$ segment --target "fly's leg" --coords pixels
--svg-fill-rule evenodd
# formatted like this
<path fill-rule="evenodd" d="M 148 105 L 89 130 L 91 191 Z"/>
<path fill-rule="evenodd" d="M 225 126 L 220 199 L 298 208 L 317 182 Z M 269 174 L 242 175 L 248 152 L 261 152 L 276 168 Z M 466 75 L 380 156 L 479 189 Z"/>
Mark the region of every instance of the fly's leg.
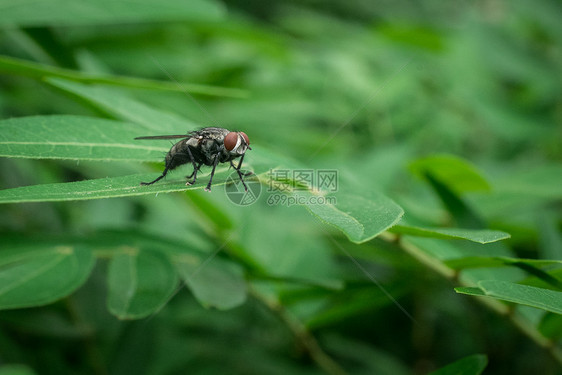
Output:
<path fill-rule="evenodd" d="M 233 162 L 231 161 L 230 163 L 233 168 L 236 169 L 240 177 L 241 172 L 240 171 L 245 154 L 243 154 L 238 164 L 238 166 L 234 166 Z M 248 176 L 253 174 L 254 173 L 250 171 L 242 174 L 244 176 Z"/>
<path fill-rule="evenodd" d="M 191 175 L 187 176 L 187 179 L 193 177 L 193 180 L 191 181 L 187 180 L 186 185 L 193 185 L 196 181 L 197 173 L 201 165 L 201 163 L 198 164 L 200 165 L 197 165 L 191 152 L 189 147 L 186 147 L 187 151 L 188 154 L 192 163 L 194 169 Z"/>
<path fill-rule="evenodd" d="M 164 170 L 160 176 L 154 180 L 150 182 L 142 182 L 139 184 L 143 186 L 150 185 L 151 185 L 157 182 L 166 176 L 169 170 L 174 168 L 169 167 L 174 165 L 174 159 L 180 154 L 174 154 L 166 165 Z M 188 181 L 187 185 L 190 185 L 194 183 L 196 178 L 197 172 L 201 164 L 197 165 L 195 162 L 190 150 L 187 148 L 190 159 L 194 168 L 194 172 L 189 176 L 186 178 L 192 178 L 190 177 L 194 176 L 194 178 L 192 182 Z"/>
<path fill-rule="evenodd" d="M 166 173 L 167 175 L 168 168 L 166 167 L 162 173 L 163 174 L 154 180 L 150 182 L 141 182 L 140 185 L 143 186 L 151 185 L 165 177 Z"/>
<path fill-rule="evenodd" d="M 199 171 L 202 164 L 203 163 L 199 163 L 194 169 L 192 173 L 188 176 L 185 177 L 188 179 L 189 179 L 195 176 L 196 177 L 197 172 Z M 193 181 L 189 181 L 185 184 L 187 185 L 191 185 L 195 182 L 195 177 L 194 180 Z"/>
<path fill-rule="evenodd" d="M 189 179 L 193 177 L 195 173 L 195 170 L 197 169 L 199 171 L 202 164 L 203 163 L 200 163 L 198 164 L 196 169 L 194 167 L 194 171 L 188 176 L 185 177 L 188 179 Z"/>
<path fill-rule="evenodd" d="M 150 182 L 141 182 L 140 185 L 143 186 L 151 185 L 165 177 L 167 173 L 170 168 L 169 167 L 170 165 L 174 165 L 172 163 L 175 156 L 175 154 L 171 159 L 169 163 L 167 163 L 164 170 L 160 176 L 154 180 Z"/>
<path fill-rule="evenodd" d="M 211 187 L 212 181 L 215 171 L 217 164 L 218 166 L 219 158 L 219 154 L 216 154 L 215 159 L 213 163 L 213 169 L 212 169 L 209 182 L 205 189 L 205 191 L 209 192 L 211 191 Z"/>
<path fill-rule="evenodd" d="M 250 173 L 242 173 L 240 170 L 240 168 L 242 163 L 243 155 L 242 158 L 239 164 L 238 163 L 238 167 L 234 166 L 234 165 L 231 159 L 230 164 L 235 170 L 236 170 L 240 179 L 240 180 L 242 183 L 246 192 L 248 191 L 248 188 L 243 178 L 243 177 L 253 173 L 249 172 Z"/>

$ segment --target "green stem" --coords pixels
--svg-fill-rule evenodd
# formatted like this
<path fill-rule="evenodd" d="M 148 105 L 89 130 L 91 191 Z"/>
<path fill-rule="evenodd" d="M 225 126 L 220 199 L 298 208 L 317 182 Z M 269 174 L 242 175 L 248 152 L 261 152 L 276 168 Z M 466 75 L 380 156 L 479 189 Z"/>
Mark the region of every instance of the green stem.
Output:
<path fill-rule="evenodd" d="M 477 301 L 499 314 L 508 317 L 512 324 L 538 345 L 546 349 L 551 354 L 554 359 L 562 365 L 562 349 L 557 346 L 555 342 L 543 336 L 530 322 L 514 312 L 509 306 L 497 300 L 487 297 L 476 297 Z M 391 242 L 395 242 L 407 253 L 418 261 L 450 281 L 455 285 L 468 286 L 473 286 L 461 280 L 457 271 L 448 267 L 443 263 L 432 257 L 415 245 L 402 237 L 387 233 L 383 233 L 382 239 Z"/>
<path fill-rule="evenodd" d="M 314 362 L 328 374 L 333 375 L 346 375 L 347 373 L 344 369 L 327 354 L 323 350 L 318 343 L 316 339 L 307 329 L 305 325 L 275 300 L 264 295 L 255 290 L 255 288 L 250 287 L 250 294 L 269 309 L 278 315 L 281 320 L 286 324 L 300 344 L 305 348 Z"/>

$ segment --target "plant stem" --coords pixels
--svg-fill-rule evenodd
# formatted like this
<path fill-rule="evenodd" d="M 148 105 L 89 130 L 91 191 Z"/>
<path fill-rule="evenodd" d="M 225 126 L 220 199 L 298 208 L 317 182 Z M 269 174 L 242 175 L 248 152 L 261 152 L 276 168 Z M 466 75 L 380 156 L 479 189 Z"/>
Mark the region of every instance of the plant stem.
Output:
<path fill-rule="evenodd" d="M 278 315 L 280 319 L 284 322 L 294 335 L 299 342 L 307 351 L 315 363 L 327 373 L 333 375 L 346 375 L 347 373 L 344 369 L 327 354 L 323 350 L 318 343 L 316 339 L 307 329 L 303 323 L 294 316 L 275 300 L 266 296 L 250 286 L 250 294 L 269 309 Z"/>
<path fill-rule="evenodd" d="M 476 297 L 477 301 L 499 314 L 508 317 L 512 324 L 538 345 L 546 349 L 558 363 L 562 364 L 562 349 L 557 346 L 555 342 L 545 337 L 539 332 L 535 326 L 518 314 L 507 305 L 497 300 L 486 297 Z M 437 259 L 430 256 L 417 246 L 400 236 L 394 236 L 383 233 L 382 239 L 388 241 L 396 242 L 403 250 L 418 261 L 439 274 L 453 283 L 463 286 L 474 286 L 461 280 L 457 271 L 448 267 L 442 262 Z"/>

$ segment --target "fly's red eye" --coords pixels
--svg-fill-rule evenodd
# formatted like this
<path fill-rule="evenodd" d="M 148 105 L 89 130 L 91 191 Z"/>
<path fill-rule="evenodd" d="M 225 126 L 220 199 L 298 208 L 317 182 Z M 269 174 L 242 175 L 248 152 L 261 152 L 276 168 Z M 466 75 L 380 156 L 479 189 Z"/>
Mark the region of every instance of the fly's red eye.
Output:
<path fill-rule="evenodd" d="M 244 139 L 247 146 L 251 145 L 250 144 L 248 136 L 243 132 L 239 132 L 239 134 L 241 134 Z"/>
<path fill-rule="evenodd" d="M 226 150 L 231 151 L 235 148 L 238 140 L 238 136 L 236 132 L 229 132 L 224 139 L 224 145 L 226 149 Z"/>

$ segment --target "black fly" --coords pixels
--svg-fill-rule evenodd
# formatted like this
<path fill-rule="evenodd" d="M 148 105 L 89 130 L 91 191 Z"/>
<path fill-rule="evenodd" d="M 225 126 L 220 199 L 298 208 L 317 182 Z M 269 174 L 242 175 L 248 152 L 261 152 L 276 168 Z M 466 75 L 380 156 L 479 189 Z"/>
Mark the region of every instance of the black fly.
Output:
<path fill-rule="evenodd" d="M 242 177 L 252 173 L 243 174 L 240 169 L 247 149 L 251 150 L 248 136 L 243 132 L 233 132 L 226 129 L 215 127 L 207 127 L 199 130 L 190 132 L 186 135 L 169 135 L 137 137 L 136 140 L 141 139 L 172 139 L 183 138 L 182 140 L 173 145 L 165 158 L 165 168 L 161 176 L 150 182 L 141 182 L 141 185 L 150 185 L 162 179 L 169 171 L 174 169 L 183 164 L 191 163 L 193 167 L 193 171 L 191 175 L 187 176 L 188 180 L 193 177 L 192 181 L 187 181 L 186 185 L 193 185 L 196 181 L 197 173 L 202 165 L 212 166 L 211 176 L 205 190 L 210 192 L 213 176 L 218 163 L 230 162 L 230 165 L 236 170 L 241 181 L 246 191 L 249 191 Z M 232 161 L 240 157 L 240 161 L 236 167 Z"/>

